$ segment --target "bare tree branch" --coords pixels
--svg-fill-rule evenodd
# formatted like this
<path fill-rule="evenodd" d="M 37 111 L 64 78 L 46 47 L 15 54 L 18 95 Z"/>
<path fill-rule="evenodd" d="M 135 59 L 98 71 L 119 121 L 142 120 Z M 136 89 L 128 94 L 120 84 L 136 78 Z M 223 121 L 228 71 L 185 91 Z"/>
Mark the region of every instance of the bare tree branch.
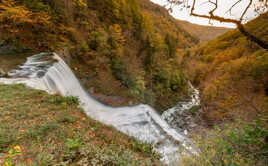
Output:
<path fill-rule="evenodd" d="M 228 12 L 231 14 L 229 15 L 233 15 L 231 13 L 232 13 L 232 9 L 242 1 L 243 0 L 239 0 L 235 3 L 234 3 L 226 13 Z"/>
<path fill-rule="evenodd" d="M 215 15 L 214 13 L 218 8 L 218 0 L 212 1 L 214 0 L 209 0 L 205 3 L 209 3 L 215 6 L 213 9 L 208 12 L 208 15 L 203 14 L 199 14 L 195 12 L 195 9 L 197 0 L 193 0 L 192 7 L 191 5 L 190 15 L 192 16 L 209 19 L 209 21 L 212 20 L 218 21 L 224 23 L 232 23 L 236 25 L 239 31 L 251 41 L 255 43 L 261 47 L 267 50 L 268 50 L 268 44 L 264 41 L 257 37 L 247 31 L 246 30 L 242 23 L 246 14 L 251 6 L 253 5 L 253 0 L 250 0 L 248 4 L 244 10 L 243 11 L 241 16 L 239 20 L 234 19 L 230 18 L 226 18 L 222 16 Z M 260 0 L 258 1 L 262 3 L 258 6 L 260 7 L 255 7 L 255 10 L 264 10 L 265 12 L 265 8 L 268 7 L 268 0 Z M 186 4 L 188 5 L 189 0 L 167 0 L 167 2 L 172 4 L 173 3 L 176 5 Z M 240 3 L 243 1 L 241 0 L 237 0 L 237 2 L 235 2 L 227 12 L 229 11 L 231 15 L 231 13 L 232 9 Z"/>
<path fill-rule="evenodd" d="M 252 4 L 253 0 L 250 0 L 250 1 L 248 5 L 244 11 L 241 17 L 240 16 L 240 21 L 242 21 L 245 15 Z"/>

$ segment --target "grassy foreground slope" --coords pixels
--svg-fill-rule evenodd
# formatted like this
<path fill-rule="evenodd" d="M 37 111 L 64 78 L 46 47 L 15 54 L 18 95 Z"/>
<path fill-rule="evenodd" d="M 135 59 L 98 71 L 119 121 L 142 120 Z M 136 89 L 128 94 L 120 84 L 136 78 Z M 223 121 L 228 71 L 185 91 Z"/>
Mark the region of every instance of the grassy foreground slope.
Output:
<path fill-rule="evenodd" d="M 45 165 L 159 165 L 158 157 L 152 152 L 150 146 L 134 141 L 134 140 L 110 127 L 105 126 L 87 117 L 77 106 L 78 102 L 76 98 L 70 97 L 51 96 L 41 91 L 27 89 L 22 85 L 6 85 L 0 84 L 0 165 L 10 166 L 13 165 L 34 165 L 38 166 Z"/>

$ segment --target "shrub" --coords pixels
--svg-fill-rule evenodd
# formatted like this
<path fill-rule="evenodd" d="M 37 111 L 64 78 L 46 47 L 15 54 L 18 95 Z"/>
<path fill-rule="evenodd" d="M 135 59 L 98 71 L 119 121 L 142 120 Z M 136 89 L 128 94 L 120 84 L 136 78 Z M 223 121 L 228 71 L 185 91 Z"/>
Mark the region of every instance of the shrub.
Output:
<path fill-rule="evenodd" d="M 75 105 L 79 104 L 79 99 L 77 97 L 69 96 L 65 97 L 57 96 L 53 96 L 51 97 L 47 97 L 46 100 L 48 103 L 53 104 L 58 104 L 69 105 L 73 105 L 77 104 Z"/>
<path fill-rule="evenodd" d="M 145 81 L 143 77 L 139 76 L 138 76 L 135 81 L 135 87 L 131 90 L 131 94 L 138 98 L 139 100 L 143 100 L 145 96 L 144 97 L 145 93 L 144 95 L 146 89 L 145 85 Z"/>
<path fill-rule="evenodd" d="M 167 88 L 173 90 L 171 91 L 175 91 L 180 90 L 184 88 L 186 84 L 186 79 L 184 75 L 179 69 L 159 68 L 155 73 L 153 77 L 153 83 L 156 84 L 157 87 L 161 88 Z"/>
<path fill-rule="evenodd" d="M 267 123 L 264 118 L 263 118 L 252 123 L 249 123 L 238 121 L 232 124 L 226 125 L 223 129 L 217 128 L 209 132 L 205 139 L 198 135 L 195 142 L 200 150 L 200 154 L 196 156 L 183 157 L 182 161 L 182 165 L 189 166 L 204 166 L 202 165 L 211 166 L 254 166 L 252 165 L 261 166 L 267 164 L 268 160 L 268 141 L 267 143 L 268 132 Z"/>
<path fill-rule="evenodd" d="M 31 9 L 33 11 L 37 11 L 35 12 L 42 11 L 48 11 L 50 10 L 50 6 L 39 0 L 24 0 L 24 4 L 25 4 L 27 8 Z"/>
<path fill-rule="evenodd" d="M 89 45 L 88 47 L 87 43 L 81 43 L 80 47 L 80 51 L 79 54 L 86 54 L 89 50 Z"/>
<path fill-rule="evenodd" d="M 91 32 L 89 40 L 89 45 L 91 49 L 96 50 L 102 51 L 103 49 L 107 49 L 109 47 L 108 44 L 108 35 L 106 31 L 104 29 L 100 28 L 95 31 Z"/>
<path fill-rule="evenodd" d="M 124 86 L 128 88 L 132 88 L 135 87 L 135 80 L 132 75 L 127 69 L 127 67 L 125 63 L 123 61 L 116 57 L 115 57 L 113 58 L 112 59 L 112 67 L 113 73 L 116 79 L 120 81 L 121 81 L 121 82 Z"/>
<path fill-rule="evenodd" d="M 177 43 L 178 45 L 176 38 L 170 35 L 166 35 L 165 40 L 166 46 L 167 44 L 168 52 L 168 56 L 170 57 L 174 57 L 176 56 L 177 48 Z M 186 56 L 190 54 L 190 53 L 188 50 L 186 53 Z"/>
<path fill-rule="evenodd" d="M 254 52 L 253 56 L 255 60 L 254 60 L 251 68 L 251 72 L 250 72 L 252 77 L 256 80 L 268 81 L 267 77 L 268 71 L 268 53 L 262 50 L 261 50 Z"/>
<path fill-rule="evenodd" d="M 126 41 L 125 37 L 124 37 L 122 29 L 120 25 L 118 24 L 113 24 L 115 25 L 111 25 L 109 28 L 110 38 L 110 43 L 113 48 L 118 49 L 116 48 L 121 48 L 124 44 Z"/>
<path fill-rule="evenodd" d="M 203 58 L 205 62 L 210 63 L 214 61 L 215 57 L 215 55 L 209 55 L 211 54 L 207 55 L 204 55 Z"/>
<path fill-rule="evenodd" d="M 66 151 L 68 154 L 72 152 L 72 151 L 76 151 L 79 150 L 79 149 L 82 145 L 80 140 L 78 139 L 72 139 L 68 138 L 66 141 L 65 146 L 66 144 L 66 148 L 67 150 Z"/>

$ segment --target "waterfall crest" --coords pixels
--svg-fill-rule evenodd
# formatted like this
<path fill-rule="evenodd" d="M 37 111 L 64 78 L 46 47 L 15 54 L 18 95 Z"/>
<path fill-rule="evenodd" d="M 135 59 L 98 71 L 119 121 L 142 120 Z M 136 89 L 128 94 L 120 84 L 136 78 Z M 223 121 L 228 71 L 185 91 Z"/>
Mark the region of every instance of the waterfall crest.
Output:
<path fill-rule="evenodd" d="M 57 54 L 53 53 L 53 54 L 42 53 L 28 58 L 26 62 L 19 67 L 19 69 L 9 72 L 10 78 L 0 78 L 0 83 L 11 84 L 24 84 L 29 87 L 35 89 L 44 90 L 51 94 L 59 93 L 64 96 L 74 96 L 78 97 L 80 101 L 80 105 L 88 116 L 103 123 L 114 127 L 124 133 L 135 138 L 140 141 L 149 143 L 153 145 L 155 151 L 161 154 L 163 162 L 171 165 L 178 160 L 179 155 L 175 153 L 183 148 L 192 153 L 196 151 L 189 146 L 188 145 L 189 142 L 187 138 L 169 126 L 164 119 L 168 120 L 172 117 L 172 113 L 177 109 L 171 109 L 164 113 L 162 118 L 152 107 L 145 105 L 140 105 L 132 107 L 119 107 L 117 108 L 109 107 L 97 101 L 88 94 L 83 88 L 69 67 Z M 192 103 L 187 105 L 187 104 L 183 106 L 188 108 L 198 103 L 199 98 L 197 89 L 192 99 Z"/>

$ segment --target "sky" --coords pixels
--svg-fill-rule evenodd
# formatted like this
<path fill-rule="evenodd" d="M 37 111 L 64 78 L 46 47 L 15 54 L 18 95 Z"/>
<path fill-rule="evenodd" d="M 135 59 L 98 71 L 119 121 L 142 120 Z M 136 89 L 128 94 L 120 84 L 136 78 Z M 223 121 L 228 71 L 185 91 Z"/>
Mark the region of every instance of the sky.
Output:
<path fill-rule="evenodd" d="M 210 23 L 208 19 L 206 19 L 192 16 L 191 17 L 189 13 L 190 13 L 189 9 L 181 9 L 181 7 L 174 7 L 172 13 L 170 13 L 172 16 L 178 19 L 183 20 L 189 21 L 189 22 L 203 25 L 207 25 L 223 27 L 228 27 L 233 28 L 237 27 L 233 24 L 223 23 L 221 23 L 217 21 L 211 21 Z M 235 19 L 239 18 L 241 14 L 243 9 L 245 9 L 249 1 L 250 0 L 243 0 L 237 7 L 232 10 L 232 16 L 231 14 L 225 12 L 238 0 L 218 0 L 219 6 L 217 10 L 215 11 L 215 15 L 223 16 L 227 18 L 235 18 Z M 202 14 L 207 14 L 208 10 L 214 7 L 211 4 L 205 3 L 209 0 L 198 0 L 196 6 L 195 13 Z M 245 18 L 248 20 L 255 18 L 256 16 L 253 8 L 250 8 L 247 13 Z M 162 6 L 167 5 L 166 0 L 150 0 L 153 2 Z M 192 1 L 193 0 L 191 0 L 190 5 Z"/>

